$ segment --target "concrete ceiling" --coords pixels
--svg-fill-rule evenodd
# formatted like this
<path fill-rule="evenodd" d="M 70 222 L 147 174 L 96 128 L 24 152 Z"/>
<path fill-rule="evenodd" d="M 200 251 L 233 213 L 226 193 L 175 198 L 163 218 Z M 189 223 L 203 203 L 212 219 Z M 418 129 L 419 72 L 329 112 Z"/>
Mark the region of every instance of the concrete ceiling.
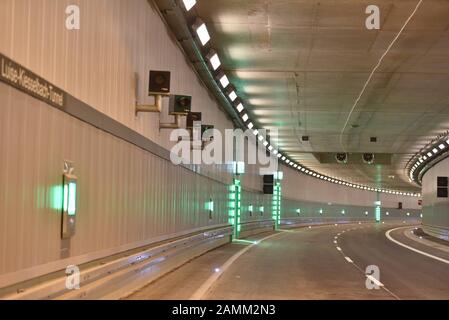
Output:
<path fill-rule="evenodd" d="M 433 137 L 449 128 L 449 1 L 437 0 L 425 0 L 376 72 L 352 115 L 342 137 L 344 148 L 349 152 L 393 153 L 391 165 L 337 164 L 321 164 L 311 152 L 341 152 L 340 135 L 350 111 L 371 71 L 412 12 L 418 0 L 391 1 L 331 0 L 322 1 L 310 0 L 285 1 L 279 0 L 199 0 L 195 8 L 196 14 L 205 21 L 212 36 L 212 45 L 220 55 L 223 66 L 258 127 L 279 130 L 278 147 L 292 158 L 318 172 L 349 181 L 373 186 L 415 191 L 417 187 L 409 182 L 404 169 L 408 159 Z M 365 28 L 366 7 L 372 4 L 379 6 L 381 13 L 381 30 L 369 30 Z M 306 144 L 300 140 L 304 134 L 311 138 Z M 369 142 L 372 136 L 377 137 L 377 143 Z"/>

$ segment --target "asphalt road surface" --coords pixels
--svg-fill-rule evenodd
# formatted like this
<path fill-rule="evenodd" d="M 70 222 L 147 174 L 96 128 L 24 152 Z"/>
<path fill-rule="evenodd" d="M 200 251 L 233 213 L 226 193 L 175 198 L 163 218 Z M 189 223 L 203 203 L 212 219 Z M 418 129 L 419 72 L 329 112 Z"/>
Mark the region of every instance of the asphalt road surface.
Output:
<path fill-rule="evenodd" d="M 257 240 L 267 236 L 271 237 L 254 245 L 249 242 L 239 242 L 226 245 L 195 259 L 171 273 L 134 293 L 127 299 L 216 299 L 221 300 L 246 299 L 449 299 L 449 264 L 428 257 L 410 250 L 390 241 L 385 235 L 385 231 L 405 225 L 386 223 L 388 224 L 358 224 L 305 228 L 282 232 L 278 234 L 264 234 L 247 240 Z M 403 235 L 406 229 L 400 229 L 392 232 L 391 236 L 399 241 L 423 250 L 428 249 Z M 449 254 L 430 248 L 428 252 L 447 259 Z M 379 273 L 367 278 L 366 274 L 368 266 Z M 242 253 L 243 248 L 248 250 Z"/>

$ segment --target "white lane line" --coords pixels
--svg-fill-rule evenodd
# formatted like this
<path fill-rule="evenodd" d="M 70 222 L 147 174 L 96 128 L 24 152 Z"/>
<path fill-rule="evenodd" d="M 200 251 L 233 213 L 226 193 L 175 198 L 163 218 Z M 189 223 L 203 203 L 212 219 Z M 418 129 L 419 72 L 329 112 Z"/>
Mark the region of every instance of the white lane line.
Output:
<path fill-rule="evenodd" d="M 335 245 L 336 244 L 339 243 L 335 240 L 333 241 Z"/>
<path fill-rule="evenodd" d="M 364 269 L 361 268 L 354 262 L 349 257 L 345 256 L 345 254 L 341 248 L 340 247 L 336 247 L 338 251 L 340 251 L 343 256 L 346 260 L 348 262 L 352 264 L 356 269 L 370 280 L 375 284 L 380 287 L 385 291 L 396 299 L 399 300 L 401 300 L 398 296 L 384 286 L 384 284 L 370 275 L 366 274 Z M 360 228 L 360 229 L 364 229 L 365 227 Z"/>
<path fill-rule="evenodd" d="M 338 236 L 335 236 L 334 239 L 338 239 Z"/>
<path fill-rule="evenodd" d="M 365 276 L 375 284 L 380 287 L 384 287 L 384 284 L 382 283 L 371 275 L 367 275 Z"/>
<path fill-rule="evenodd" d="M 428 253 L 422 251 L 412 247 L 400 242 L 399 241 L 394 239 L 390 234 L 392 232 L 401 229 L 408 228 L 410 227 L 398 227 L 400 228 L 395 228 L 387 231 L 385 234 L 388 239 L 393 242 L 403 247 L 420 254 L 439 261 L 444 263 L 449 264 L 449 261 L 447 260 Z"/>
<path fill-rule="evenodd" d="M 219 272 L 213 273 L 189 299 L 190 300 L 201 300 L 208 291 L 213 285 L 230 266 L 241 256 L 253 247 L 258 244 L 264 241 L 279 235 L 284 234 L 283 232 L 270 235 L 259 240 L 255 243 L 246 247 L 235 254 L 226 261 L 221 267 Z"/>

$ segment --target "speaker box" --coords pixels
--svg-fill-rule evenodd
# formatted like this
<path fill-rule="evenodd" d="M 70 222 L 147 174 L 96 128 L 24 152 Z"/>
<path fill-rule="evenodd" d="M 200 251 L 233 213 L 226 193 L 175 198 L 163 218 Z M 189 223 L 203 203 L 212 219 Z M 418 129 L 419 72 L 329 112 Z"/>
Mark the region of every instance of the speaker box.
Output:
<path fill-rule="evenodd" d="M 438 176 L 437 179 L 437 187 L 448 187 L 448 177 L 444 177 Z"/>
<path fill-rule="evenodd" d="M 399 202 L 398 205 L 398 209 L 402 209 L 403 205 L 402 202 Z"/>
<path fill-rule="evenodd" d="M 202 119 L 202 113 L 200 112 L 189 112 L 187 115 L 186 124 L 186 128 L 190 129 L 193 128 L 194 122 L 201 121 Z"/>
<path fill-rule="evenodd" d="M 215 129 L 213 125 L 201 125 L 201 136 L 203 141 L 212 141 L 213 139 L 213 134 L 212 132 L 208 132 L 208 136 L 205 135 L 206 131 Z"/>
<path fill-rule="evenodd" d="M 191 104 L 192 98 L 191 96 L 177 95 L 172 95 L 170 96 L 169 105 L 169 114 L 172 115 L 187 115 L 190 113 L 191 109 Z"/>
<path fill-rule="evenodd" d="M 272 184 L 273 186 L 274 182 L 274 175 L 265 175 L 264 174 L 263 179 L 264 184 Z"/>
<path fill-rule="evenodd" d="M 264 183 L 263 189 L 263 193 L 266 194 L 270 194 L 272 195 L 274 191 L 274 189 L 273 185 L 265 184 Z"/>
<path fill-rule="evenodd" d="M 263 178 L 263 190 L 264 194 L 273 194 L 274 190 L 274 175 L 264 175 Z"/>
<path fill-rule="evenodd" d="M 448 188 L 446 187 L 438 187 L 437 190 L 437 197 L 440 198 L 448 198 Z"/>
<path fill-rule="evenodd" d="M 168 94 L 170 91 L 170 78 L 171 76 L 169 71 L 150 71 L 149 88 L 149 93 L 152 94 Z"/>

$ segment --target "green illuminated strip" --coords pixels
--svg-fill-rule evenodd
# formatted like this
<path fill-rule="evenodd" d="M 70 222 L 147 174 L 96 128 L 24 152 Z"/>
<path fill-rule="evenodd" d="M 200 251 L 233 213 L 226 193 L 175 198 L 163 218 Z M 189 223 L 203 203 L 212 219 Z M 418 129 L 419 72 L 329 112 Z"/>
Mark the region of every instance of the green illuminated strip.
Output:
<path fill-rule="evenodd" d="M 229 206 L 228 221 L 234 228 L 234 238 L 238 238 L 241 230 L 241 189 L 240 180 L 234 179 L 233 183 L 230 187 L 229 202 Z"/>
<path fill-rule="evenodd" d="M 213 212 L 214 210 L 214 202 L 212 201 L 208 201 L 206 204 L 206 210 Z"/>
<path fill-rule="evenodd" d="M 76 214 L 76 183 L 74 182 L 70 182 L 68 188 L 68 214 L 72 216 Z"/>
<path fill-rule="evenodd" d="M 381 220 L 381 208 L 380 206 L 376 206 L 375 211 L 375 216 L 376 222 L 380 222 Z"/>
<path fill-rule="evenodd" d="M 280 224 L 281 208 L 281 187 L 279 182 L 278 181 L 274 187 L 274 188 L 272 204 L 272 218 L 275 222 L 275 228 L 278 228 Z"/>

